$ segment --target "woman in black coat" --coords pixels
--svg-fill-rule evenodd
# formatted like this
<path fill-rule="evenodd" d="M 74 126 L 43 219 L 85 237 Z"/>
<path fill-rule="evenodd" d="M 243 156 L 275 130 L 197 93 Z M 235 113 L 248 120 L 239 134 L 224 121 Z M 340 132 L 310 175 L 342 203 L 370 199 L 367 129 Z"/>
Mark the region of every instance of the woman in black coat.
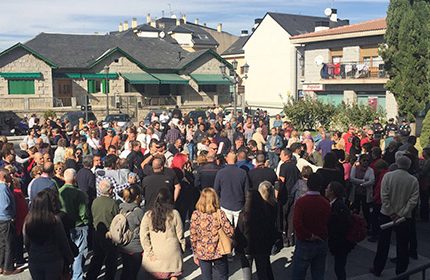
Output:
<path fill-rule="evenodd" d="M 239 216 L 238 223 L 235 233 L 235 237 L 236 245 L 235 249 L 237 254 L 240 255 L 243 275 L 243 279 L 250 280 L 252 273 L 252 263 L 255 259 L 258 280 L 273 280 L 274 278 L 270 262 L 270 258 L 271 250 L 277 236 L 276 223 L 276 204 L 274 196 L 274 189 L 270 182 L 264 181 L 259 186 L 258 190 L 248 192 L 244 208 Z"/>
<path fill-rule="evenodd" d="M 349 209 L 344 202 L 344 193 L 345 195 L 344 186 L 340 183 L 333 180 L 328 186 L 325 193 L 331 204 L 331 215 L 328 226 L 328 244 L 330 252 L 333 254 L 335 266 L 334 270 L 338 280 L 346 280 L 346 273 L 345 268 L 347 260 L 347 254 L 351 251 L 355 244 L 347 240 L 346 238 L 351 222 L 351 214 Z"/>

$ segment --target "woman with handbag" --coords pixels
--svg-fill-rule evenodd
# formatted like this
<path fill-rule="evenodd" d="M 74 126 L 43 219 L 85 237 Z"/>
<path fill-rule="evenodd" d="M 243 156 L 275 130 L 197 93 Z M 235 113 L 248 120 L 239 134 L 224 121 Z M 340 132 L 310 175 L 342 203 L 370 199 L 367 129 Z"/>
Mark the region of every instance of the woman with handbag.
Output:
<path fill-rule="evenodd" d="M 70 272 L 68 268 L 74 259 L 68 238 L 65 231 L 61 218 L 56 212 L 56 207 L 53 200 L 58 199 L 58 193 L 56 199 L 51 198 L 54 191 L 47 189 L 38 193 L 32 202 L 30 211 L 25 220 L 23 230 L 24 238 L 24 242 L 29 254 L 29 268 L 32 279 L 36 280 L 65 279 L 70 276 Z"/>
<path fill-rule="evenodd" d="M 140 228 L 140 240 L 144 251 L 143 255 L 142 266 L 146 272 L 150 273 L 152 278 L 159 279 L 167 279 L 176 280 L 182 273 L 182 254 L 185 250 L 185 241 L 183 233 L 183 227 L 179 212 L 173 208 L 173 201 L 169 192 L 166 188 L 162 188 L 158 194 L 153 204 L 152 208 L 147 211 L 144 216 Z"/>
<path fill-rule="evenodd" d="M 201 193 L 200 197 L 196 205 L 196 210 L 192 213 L 190 228 L 190 238 L 194 256 L 194 262 L 200 267 L 202 275 L 202 279 L 207 280 L 212 280 L 212 269 L 217 270 L 220 279 L 224 280 L 228 278 L 228 267 L 227 254 L 231 253 L 232 249 L 232 239 L 234 229 L 228 220 L 224 212 L 220 208 L 219 199 L 214 189 L 210 188 L 205 188 Z"/>

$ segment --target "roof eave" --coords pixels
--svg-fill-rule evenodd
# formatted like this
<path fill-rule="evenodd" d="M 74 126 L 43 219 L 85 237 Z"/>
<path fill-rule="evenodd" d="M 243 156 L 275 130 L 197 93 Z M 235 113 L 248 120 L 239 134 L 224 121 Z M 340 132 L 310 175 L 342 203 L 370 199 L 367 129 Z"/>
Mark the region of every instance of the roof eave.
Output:
<path fill-rule="evenodd" d="M 108 57 L 112 54 L 118 51 L 119 52 L 121 53 L 131 61 L 133 62 L 141 68 L 146 71 L 150 69 L 147 67 L 138 60 L 133 57 L 129 54 L 120 48 L 118 47 L 116 47 L 105 53 L 96 60 L 86 67 L 87 68 L 89 69 L 92 68 L 98 64 L 103 60 Z"/>
<path fill-rule="evenodd" d="M 341 34 L 327 35 L 323 35 L 311 37 L 297 38 L 291 37 L 290 39 L 292 43 L 296 44 L 313 43 L 313 42 L 328 41 L 346 39 L 362 37 L 368 37 L 373 36 L 384 35 L 386 30 L 387 29 L 378 29 L 380 30 L 363 31 L 353 32 Z"/>
<path fill-rule="evenodd" d="M 58 68 L 58 65 L 54 63 L 54 62 L 40 54 L 34 50 L 27 46 L 21 43 L 18 43 L 0 53 L 0 57 L 18 48 L 22 48 L 34 55 L 34 56 L 48 64 L 51 68 L 55 69 Z"/>

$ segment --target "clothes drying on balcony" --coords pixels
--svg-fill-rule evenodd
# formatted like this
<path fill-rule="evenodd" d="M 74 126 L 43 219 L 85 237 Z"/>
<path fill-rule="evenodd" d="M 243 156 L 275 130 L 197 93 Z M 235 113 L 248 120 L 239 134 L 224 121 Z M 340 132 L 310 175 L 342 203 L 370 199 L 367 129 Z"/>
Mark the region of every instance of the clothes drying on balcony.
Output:
<path fill-rule="evenodd" d="M 348 78 L 364 78 L 369 77 L 369 67 L 365 64 L 355 64 L 357 63 L 342 64 L 338 63 L 334 64 L 329 64 L 323 63 L 322 67 L 320 71 L 320 75 L 322 79 L 327 79 L 339 77 L 343 79 Z"/>

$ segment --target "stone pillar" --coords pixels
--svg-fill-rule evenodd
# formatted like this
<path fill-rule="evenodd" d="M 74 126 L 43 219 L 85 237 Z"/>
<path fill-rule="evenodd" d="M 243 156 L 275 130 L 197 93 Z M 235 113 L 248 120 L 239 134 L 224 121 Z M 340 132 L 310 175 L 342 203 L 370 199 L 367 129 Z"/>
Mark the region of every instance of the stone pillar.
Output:
<path fill-rule="evenodd" d="M 357 95 L 355 91 L 351 90 L 345 90 L 343 100 L 345 104 L 355 104 L 357 101 Z"/>
<path fill-rule="evenodd" d="M 72 108 L 76 108 L 77 106 L 77 101 L 76 97 L 71 97 L 71 104 Z"/>
<path fill-rule="evenodd" d="M 176 105 L 180 107 L 182 104 L 182 96 L 181 95 L 177 95 L 176 98 Z"/>
<path fill-rule="evenodd" d="M 218 94 L 215 94 L 214 96 L 214 100 L 213 101 L 216 107 L 217 106 L 219 105 L 219 98 Z"/>
<path fill-rule="evenodd" d="M 24 110 L 30 110 L 30 105 L 29 98 L 24 98 Z"/>

